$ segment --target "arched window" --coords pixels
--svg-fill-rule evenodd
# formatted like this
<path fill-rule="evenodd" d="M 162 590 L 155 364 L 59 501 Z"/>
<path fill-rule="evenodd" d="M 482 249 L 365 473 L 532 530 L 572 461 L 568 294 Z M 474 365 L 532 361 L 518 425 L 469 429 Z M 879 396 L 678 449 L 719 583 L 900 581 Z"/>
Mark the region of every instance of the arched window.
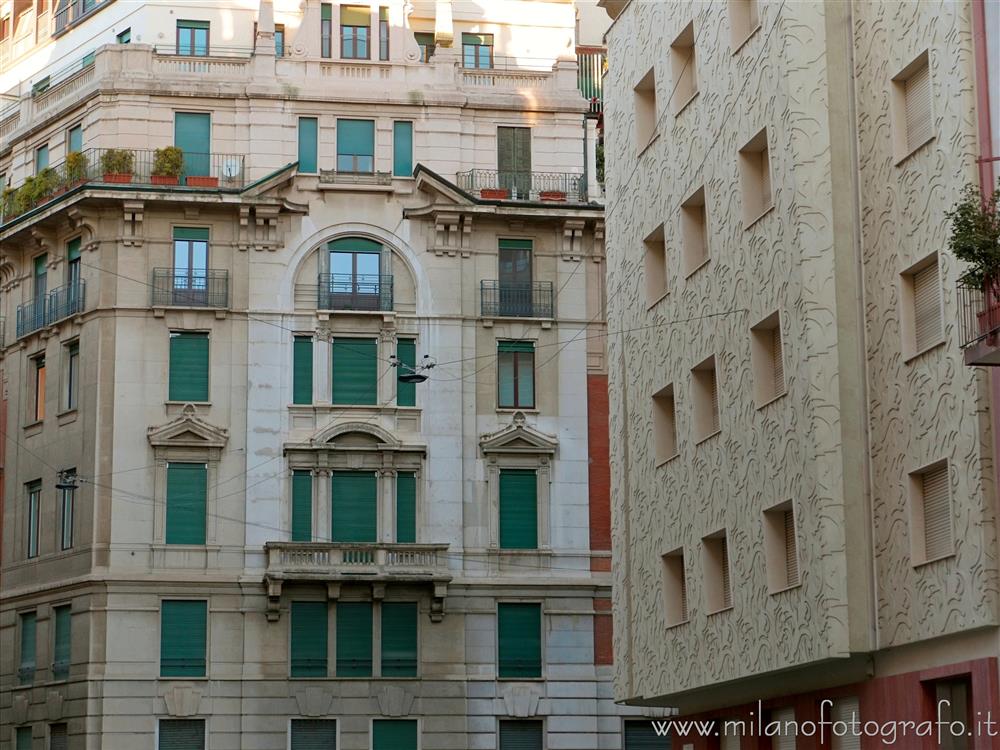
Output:
<path fill-rule="evenodd" d="M 381 243 L 367 238 L 355 237 L 344 237 L 327 243 L 325 257 L 327 272 L 320 274 L 320 309 L 372 311 L 389 311 L 393 309 L 393 278 L 391 273 L 384 272 L 389 264 L 383 257 L 386 251 Z"/>

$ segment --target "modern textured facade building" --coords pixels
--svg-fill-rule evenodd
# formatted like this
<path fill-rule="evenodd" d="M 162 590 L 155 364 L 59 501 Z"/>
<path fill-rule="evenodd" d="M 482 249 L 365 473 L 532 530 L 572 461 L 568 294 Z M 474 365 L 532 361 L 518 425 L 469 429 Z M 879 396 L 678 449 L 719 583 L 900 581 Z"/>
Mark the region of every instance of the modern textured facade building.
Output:
<path fill-rule="evenodd" d="M 0 231 L 6 418 L 0 616 L 0 748 L 139 748 L 619 748 L 624 717 L 611 696 L 610 536 L 606 390 L 603 200 L 594 169 L 595 123 L 578 88 L 573 2 L 453 2 L 69 3 L 0 4 L 0 174 L 6 187 Z"/>
<path fill-rule="evenodd" d="M 948 211 L 966 184 L 993 184 L 996 98 L 996 3 L 711 2 L 605 3 L 618 15 L 608 33 L 610 67 L 606 81 L 609 329 L 611 404 L 616 698 L 634 705 L 672 706 L 707 718 L 752 720 L 764 710 L 764 719 L 818 721 L 820 717 L 888 721 L 961 720 L 974 736 L 896 738 L 897 747 L 996 748 L 1000 739 L 975 722 L 1000 705 L 995 409 L 987 370 L 965 366 L 959 333 L 958 262 L 947 251 Z M 783 736 L 764 738 L 734 727 L 734 737 L 677 736 L 678 746 L 697 748 L 870 748 L 883 746 L 881 737 Z"/>

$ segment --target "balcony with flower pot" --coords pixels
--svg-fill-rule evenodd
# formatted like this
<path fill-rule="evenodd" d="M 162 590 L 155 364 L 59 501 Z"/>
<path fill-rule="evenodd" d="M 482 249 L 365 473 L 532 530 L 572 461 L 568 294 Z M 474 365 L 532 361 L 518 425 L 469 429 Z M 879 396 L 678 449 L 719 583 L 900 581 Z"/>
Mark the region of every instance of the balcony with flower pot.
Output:
<path fill-rule="evenodd" d="M 964 354 L 965 364 L 971 366 L 1000 366 L 1000 214 L 997 209 L 1000 202 L 1000 187 L 990 195 L 981 195 L 977 188 L 968 185 L 961 198 L 947 215 L 951 223 L 949 250 L 960 260 L 968 264 L 958 281 L 957 296 L 959 311 L 959 342 Z"/>
<path fill-rule="evenodd" d="M 562 204 L 567 203 L 587 203 L 586 176 L 579 174 L 543 172 L 512 172 L 482 169 L 474 169 L 456 174 L 458 187 L 478 199 L 496 201 L 521 201 Z"/>

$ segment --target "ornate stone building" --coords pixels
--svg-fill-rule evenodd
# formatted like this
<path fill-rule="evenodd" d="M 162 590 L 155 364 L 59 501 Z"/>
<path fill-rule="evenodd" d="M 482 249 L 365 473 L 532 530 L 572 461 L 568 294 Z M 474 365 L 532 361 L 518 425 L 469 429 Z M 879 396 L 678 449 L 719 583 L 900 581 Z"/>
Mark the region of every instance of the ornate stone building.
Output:
<path fill-rule="evenodd" d="M 617 16 L 607 35 L 608 293 L 610 340 L 616 698 L 632 705 L 671 706 L 710 718 L 749 720 L 764 710 L 766 719 L 817 721 L 822 717 L 923 721 L 941 716 L 966 723 L 975 736 L 943 739 L 940 747 L 985 749 L 1000 743 L 975 722 L 1000 703 L 996 462 L 990 374 L 964 364 L 960 320 L 967 312 L 955 287 L 962 268 L 948 250 L 947 211 L 968 183 L 990 190 L 997 135 L 989 117 L 990 86 L 996 103 L 996 6 L 979 2 L 729 2 L 605 3 Z M 827 737 L 786 736 L 674 737 L 685 748 L 875 748 L 880 739 Z M 932 747 L 911 736 L 898 746 Z"/>
<path fill-rule="evenodd" d="M 0 748 L 392 748 L 619 748 L 625 713 L 611 697 L 610 549 L 604 297 L 604 209 L 595 163 L 595 120 L 578 87 L 573 2 L 401 2 L 124 3 L 0 3 L 0 180 L 5 185 L 0 232 L 6 418 L 0 583 Z"/>

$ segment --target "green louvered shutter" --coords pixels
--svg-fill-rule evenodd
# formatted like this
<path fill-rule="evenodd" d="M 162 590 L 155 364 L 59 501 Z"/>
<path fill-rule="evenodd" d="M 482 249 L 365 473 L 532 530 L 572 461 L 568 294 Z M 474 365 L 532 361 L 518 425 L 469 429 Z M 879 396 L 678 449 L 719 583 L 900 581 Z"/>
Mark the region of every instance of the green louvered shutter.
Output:
<path fill-rule="evenodd" d="M 344 172 L 365 172 L 369 173 L 374 171 L 374 120 L 358 120 L 338 119 L 337 124 L 337 152 L 338 156 L 337 169 Z"/>
<path fill-rule="evenodd" d="M 166 543 L 201 545 L 206 542 L 206 512 L 207 468 L 205 464 L 169 462 L 167 468 Z"/>
<path fill-rule="evenodd" d="M 502 549 L 537 549 L 537 478 L 535 470 L 525 470 L 501 469 L 499 481 L 499 544 Z"/>
<path fill-rule="evenodd" d="M 374 472 L 345 472 L 335 471 L 331 475 L 332 519 L 331 540 L 335 542 L 348 543 L 369 543 L 377 541 L 377 480 Z"/>
<path fill-rule="evenodd" d="M 168 400 L 186 402 L 207 402 L 209 398 L 209 337 L 207 333 L 193 332 L 170 332 L 169 390 Z"/>
<path fill-rule="evenodd" d="M 543 726 L 541 721 L 529 720 L 500 721 L 500 741 L 499 746 L 500 750 L 543 750 Z"/>
<path fill-rule="evenodd" d="M 303 118 L 298 119 L 298 171 L 304 173 L 317 173 L 318 118 Z"/>
<path fill-rule="evenodd" d="M 336 750 L 336 721 L 325 719 L 292 719 L 291 724 L 291 731 L 290 750 Z"/>
<path fill-rule="evenodd" d="M 404 370 L 403 366 L 397 367 L 397 406 L 415 406 L 416 384 L 402 382 L 398 377 L 405 372 L 411 372 L 416 364 L 416 342 L 412 339 L 398 339 L 396 347 L 396 355 L 400 362 L 410 368 Z"/>
<path fill-rule="evenodd" d="M 373 623 L 372 606 L 371 602 L 338 602 L 336 610 L 336 677 L 372 677 L 372 655 L 373 651 L 372 634 Z"/>
<path fill-rule="evenodd" d="M 292 530 L 291 537 L 293 542 L 312 542 L 312 479 L 311 472 L 307 470 L 294 470 L 292 477 Z"/>
<path fill-rule="evenodd" d="M 187 719 L 181 720 L 159 720 L 158 743 L 158 750 L 205 750 L 205 721 L 200 719 Z"/>
<path fill-rule="evenodd" d="M 377 342 L 373 339 L 352 339 L 335 339 L 332 346 L 333 370 L 333 396 L 332 400 L 334 404 L 358 404 L 373 405 L 377 403 Z"/>
<path fill-rule="evenodd" d="M 68 130 L 68 142 L 67 147 L 69 152 L 81 152 L 83 144 L 83 134 L 81 125 L 77 125 Z"/>
<path fill-rule="evenodd" d="M 160 677 L 206 677 L 207 613 L 207 601 L 183 601 L 163 600 L 161 604 L 160 655 Z"/>
<path fill-rule="evenodd" d="M 541 636 L 542 628 L 540 603 L 498 603 L 498 677 L 503 678 L 541 678 Z"/>
<path fill-rule="evenodd" d="M 395 121 L 393 129 L 393 176 L 410 177 L 413 172 L 413 123 L 406 121 Z"/>
<path fill-rule="evenodd" d="M 37 663 L 37 615 L 33 612 L 20 615 L 20 642 L 19 665 L 19 684 L 27 684 L 33 682 Z"/>
<path fill-rule="evenodd" d="M 372 750 L 417 750 L 418 744 L 418 725 L 416 720 L 384 720 L 378 719 L 373 721 L 372 730 Z"/>
<path fill-rule="evenodd" d="M 200 176 L 209 174 L 211 157 L 211 116 L 207 113 L 187 113 L 175 112 L 174 145 L 182 149 L 183 153 L 183 176 L 192 175 Z"/>
<path fill-rule="evenodd" d="M 326 677 L 328 672 L 327 664 L 328 642 L 328 608 L 326 602 L 293 602 L 291 604 L 290 644 L 291 654 L 290 664 L 292 677 Z"/>
<path fill-rule="evenodd" d="M 643 720 L 625 721 L 624 726 L 624 750 L 669 750 L 671 741 L 669 737 L 658 737 L 651 720 Z"/>
<path fill-rule="evenodd" d="M 71 261 L 79 259 L 81 256 L 81 238 L 74 238 L 67 243 L 67 260 Z"/>
<path fill-rule="evenodd" d="M 311 336 L 295 336 L 293 343 L 293 404 L 313 404 L 313 342 Z"/>
<path fill-rule="evenodd" d="M 68 604 L 54 608 L 55 631 L 54 636 L 53 667 L 53 679 L 62 680 L 68 678 L 71 659 L 71 608 Z"/>
<path fill-rule="evenodd" d="M 62 723 L 49 724 L 49 742 L 47 750 L 68 750 L 67 724 Z"/>
<path fill-rule="evenodd" d="M 416 477 L 414 472 L 398 472 L 396 480 L 396 543 L 416 543 Z"/>
<path fill-rule="evenodd" d="M 32 750 L 32 728 L 28 726 L 17 727 L 16 734 L 16 750 Z"/>
<path fill-rule="evenodd" d="M 381 623 L 381 677 L 417 677 L 418 624 L 417 619 L 418 609 L 416 603 L 406 602 L 384 602 L 382 606 Z"/>

